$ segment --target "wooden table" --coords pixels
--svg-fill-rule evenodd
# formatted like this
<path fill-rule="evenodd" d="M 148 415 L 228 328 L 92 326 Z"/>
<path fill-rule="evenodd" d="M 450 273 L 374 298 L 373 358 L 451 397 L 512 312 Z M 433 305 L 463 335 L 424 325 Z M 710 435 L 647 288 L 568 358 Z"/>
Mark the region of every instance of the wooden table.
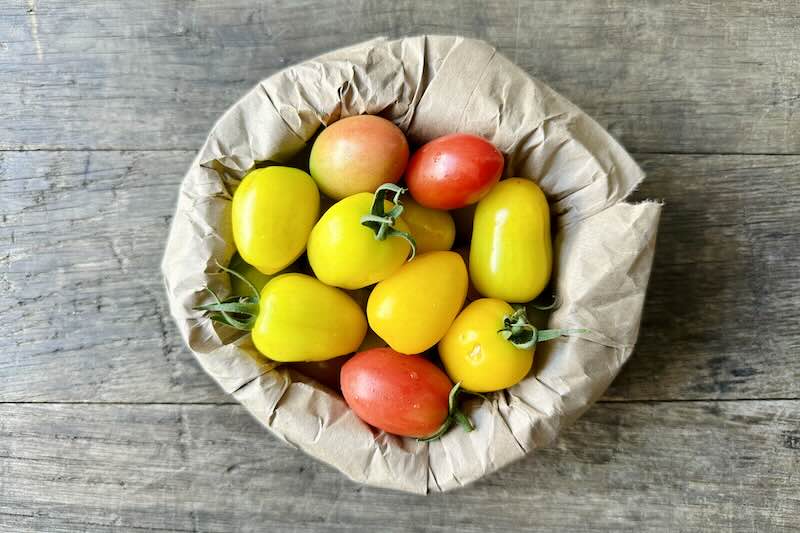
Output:
<path fill-rule="evenodd" d="M 206 1 L 5 0 L 0 5 L 0 402 L 0 530 L 5 531 L 452 531 L 797 531 L 800 526 L 800 13 L 797 3 L 783 0 L 647 2 L 619 0 L 564 2 L 440 0 L 417 4 L 406 0 L 262 3 L 244 0 Z M 638 351 L 603 399 L 551 447 L 462 490 L 423 497 L 362 487 L 271 437 L 203 373 L 182 344 L 166 308 L 158 266 L 181 178 L 216 117 L 255 83 L 280 68 L 325 51 L 380 35 L 399 36 L 422 33 L 460 34 L 482 38 L 585 109 L 621 140 L 650 175 L 635 196 L 666 201 Z"/>

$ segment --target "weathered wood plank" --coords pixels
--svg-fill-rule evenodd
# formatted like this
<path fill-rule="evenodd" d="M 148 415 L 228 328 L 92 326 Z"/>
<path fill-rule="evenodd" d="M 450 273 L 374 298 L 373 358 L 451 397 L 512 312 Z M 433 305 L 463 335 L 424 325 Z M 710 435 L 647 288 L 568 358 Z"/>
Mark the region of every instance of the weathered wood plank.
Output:
<path fill-rule="evenodd" d="M 24 153 L 0 152 L 0 303 L 4 332 L 0 341 L 0 400 L 40 400 L 225 401 L 229 400 L 202 371 L 182 343 L 166 306 L 159 265 L 176 198 L 179 177 L 193 156 L 187 152 L 119 153 L 97 152 Z"/>
<path fill-rule="evenodd" d="M 178 0 L 158 2 L 83 0 L 17 0 L 0 4 L 0 94 L 0 148 L 198 148 L 216 117 L 257 81 L 283 67 L 328 50 L 381 35 L 398 36 L 425 33 L 453 33 L 486 39 L 532 74 L 543 79 L 609 127 L 630 150 L 656 152 L 703 152 L 800 153 L 800 25 L 794 3 L 780 0 L 717 1 L 705 0 L 670 3 L 615 0 L 569 2 L 446 0 L 424 4 L 408 0 L 256 3 L 248 0 L 183 2 Z"/>
<path fill-rule="evenodd" d="M 181 342 L 166 309 L 158 267 L 181 175 L 193 156 L 188 152 L 0 152 L 0 318 L 6 329 L 0 340 L 0 401 L 114 401 L 135 402 L 228 401 L 201 371 Z M 637 352 L 609 392 L 609 399 L 800 398 L 800 237 L 795 216 L 800 210 L 800 156 L 672 156 L 660 155 L 641 158 L 649 177 L 636 195 L 666 200 L 649 295 Z"/>
<path fill-rule="evenodd" d="M 800 500 L 800 401 L 757 401 L 753 402 L 599 404 L 566 433 L 554 449 L 543 450 L 467 488 L 451 493 L 422 497 L 357 486 L 329 468 L 272 438 L 238 406 L 0 405 L 0 529 L 7 531 L 102 531 L 139 528 L 176 531 L 326 531 L 446 531 L 485 532 L 516 531 L 527 528 L 545 531 L 796 531 Z"/>
<path fill-rule="evenodd" d="M 606 396 L 621 399 L 784 397 L 800 398 L 800 237 L 798 218 L 800 211 L 800 157 L 684 156 L 640 156 L 648 178 L 633 198 L 657 198 L 665 200 L 649 291 L 637 351 Z"/>

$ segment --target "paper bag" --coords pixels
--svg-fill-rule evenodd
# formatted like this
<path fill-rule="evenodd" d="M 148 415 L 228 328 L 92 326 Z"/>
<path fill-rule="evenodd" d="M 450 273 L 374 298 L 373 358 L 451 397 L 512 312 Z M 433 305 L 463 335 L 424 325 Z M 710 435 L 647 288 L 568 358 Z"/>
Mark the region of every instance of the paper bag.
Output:
<path fill-rule="evenodd" d="M 467 484 L 553 441 L 564 426 L 579 417 L 606 389 L 634 349 L 653 255 L 660 207 L 657 203 L 630 204 L 623 201 L 645 176 L 633 160 L 610 135 L 582 111 L 542 83 L 532 78 L 484 42 L 457 37 L 423 36 L 397 40 L 378 39 L 327 54 L 276 73 L 254 88 L 221 117 L 184 178 L 162 265 L 171 312 L 188 347 L 206 371 L 272 433 L 361 483 L 419 493 L 449 490 Z M 486 400 L 468 399 L 465 408 L 477 428 L 470 434 L 454 428 L 441 439 L 428 444 L 377 432 L 357 418 L 340 396 L 289 368 L 279 366 L 256 351 L 247 335 L 213 323 L 192 307 L 207 302 L 206 285 L 227 296 L 230 281 L 216 264 L 226 265 L 234 252 L 230 218 L 231 195 L 239 179 L 259 161 L 286 162 L 302 149 L 317 130 L 343 117 L 365 113 L 383 116 L 401 127 L 415 146 L 451 132 L 471 132 L 492 141 L 506 156 L 505 175 L 534 179 L 548 196 L 556 223 L 554 285 L 562 304 L 550 317 L 549 328 L 589 328 L 592 333 L 561 338 L 537 346 L 533 371 L 523 382 Z"/>

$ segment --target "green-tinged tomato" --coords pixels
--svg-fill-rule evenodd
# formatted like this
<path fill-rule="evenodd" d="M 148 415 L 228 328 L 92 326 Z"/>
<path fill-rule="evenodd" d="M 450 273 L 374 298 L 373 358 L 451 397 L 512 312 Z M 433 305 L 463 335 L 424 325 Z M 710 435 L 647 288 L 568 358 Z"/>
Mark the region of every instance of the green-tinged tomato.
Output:
<path fill-rule="evenodd" d="M 431 251 L 443 251 L 450 250 L 454 242 L 456 228 L 452 217 L 448 211 L 429 208 L 422 206 L 410 198 L 404 198 L 403 205 L 402 220 L 407 224 L 416 242 L 416 253 L 421 254 Z"/>
<path fill-rule="evenodd" d="M 384 184 L 375 194 L 359 193 L 338 202 L 325 212 L 311 232 L 308 243 L 308 259 L 315 275 L 326 284 L 347 289 L 359 289 L 383 280 L 399 268 L 413 251 L 408 227 L 402 219 L 398 218 L 402 208 L 399 203 L 399 197 L 404 190 L 394 184 Z M 387 192 L 394 192 L 394 205 L 384 199 Z"/>
<path fill-rule="evenodd" d="M 439 354 L 448 374 L 453 381 L 460 382 L 464 389 L 474 392 L 491 392 L 511 387 L 526 377 L 532 366 L 536 343 L 571 333 L 583 333 L 587 330 L 538 330 L 528 322 L 524 308 L 515 311 L 509 304 L 497 299 L 483 298 L 470 303 L 457 317 L 438 346 Z"/>
<path fill-rule="evenodd" d="M 254 170 L 247 174 L 234 193 L 232 204 L 232 225 L 234 241 L 243 260 L 265 274 L 275 274 L 293 263 L 305 250 L 310 232 L 319 215 L 319 193 L 313 179 L 306 173 L 297 169 L 279 166 L 272 166 Z"/>
<path fill-rule="evenodd" d="M 373 290 L 368 301 L 367 312 L 370 327 L 396 351 L 408 354 L 421 353 L 435 345 L 445 334 L 464 303 L 467 290 L 468 278 L 467 270 L 463 260 L 457 253 L 450 251 L 435 251 L 421 255 L 401 267 L 393 274 L 379 283 Z"/>
<path fill-rule="evenodd" d="M 533 181 L 521 178 L 510 178 L 500 182 L 479 202 L 475 213 L 469 263 L 471 279 L 479 292 L 484 296 L 517 303 L 527 302 L 536 298 L 548 284 L 552 268 L 552 250 L 549 207 L 543 192 Z"/>
<path fill-rule="evenodd" d="M 320 361 L 352 353 L 361 345 L 367 330 L 367 322 L 363 311 L 356 302 L 343 291 L 326 285 L 313 277 L 296 273 L 278 275 L 266 284 L 259 295 L 253 288 L 254 296 L 233 297 L 227 300 L 206 305 L 196 308 L 212 312 L 212 319 L 243 330 L 250 331 L 254 345 L 263 354 L 273 360 L 283 362 Z"/>
<path fill-rule="evenodd" d="M 382 183 L 396 183 L 402 175 L 409 158 L 409 149 L 407 141 L 402 131 L 390 121 L 377 116 L 361 115 L 340 119 L 323 130 L 315 141 L 311 152 L 309 164 L 311 174 L 324 194 L 334 199 L 339 200 L 361 192 L 373 193 Z"/>

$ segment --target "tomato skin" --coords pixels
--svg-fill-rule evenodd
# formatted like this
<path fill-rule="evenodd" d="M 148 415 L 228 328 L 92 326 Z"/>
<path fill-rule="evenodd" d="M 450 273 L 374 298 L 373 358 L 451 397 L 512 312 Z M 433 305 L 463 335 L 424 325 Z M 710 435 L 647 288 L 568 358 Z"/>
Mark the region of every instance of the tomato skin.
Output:
<path fill-rule="evenodd" d="M 509 388 L 525 378 L 531 368 L 534 355 L 534 348 L 522 349 L 516 347 L 497 332 L 503 328 L 504 318 L 515 312 L 509 304 L 497 299 L 484 298 L 472 302 L 460 313 L 438 346 L 440 357 L 450 378 L 460 383 L 464 389 L 475 392 L 489 392 Z"/>
<path fill-rule="evenodd" d="M 393 274 L 376 285 L 368 299 L 367 312 L 370 327 L 396 351 L 409 354 L 420 353 L 434 346 L 445 334 L 464 303 L 468 284 L 468 274 L 463 260 L 457 253 L 450 251 L 435 251 L 420 255 L 404 265 Z"/>
<path fill-rule="evenodd" d="M 416 253 L 420 254 L 432 251 L 441 251 L 450 250 L 455 239 L 456 227 L 452 216 L 447 211 L 428 208 L 420 205 L 410 198 L 405 198 L 403 202 L 404 210 L 402 216 L 403 221 L 407 224 L 416 242 Z"/>
<path fill-rule="evenodd" d="M 515 303 L 528 302 L 540 294 L 549 281 L 552 268 L 552 246 L 550 228 L 550 211 L 545 195 L 533 181 L 522 178 L 512 178 L 500 181 L 479 204 L 475 214 L 469 259 L 470 276 L 477 290 L 484 296 Z"/>
<path fill-rule="evenodd" d="M 400 179 L 407 164 L 409 156 L 409 147 L 403 132 L 390 121 L 377 116 L 363 115 L 340 119 L 323 130 L 314 143 L 310 156 L 309 165 L 311 174 L 324 194 L 334 199 L 339 200 L 360 192 L 374 192 L 382 183 L 395 183 Z"/>
<path fill-rule="evenodd" d="M 375 196 L 370 193 L 359 193 L 338 202 L 326 211 L 311 231 L 307 248 L 309 262 L 317 278 L 325 284 L 346 289 L 359 289 L 383 280 L 403 265 L 410 252 L 410 245 L 403 238 L 391 237 L 381 241 L 376 240 L 374 231 L 360 223 L 361 216 L 369 214 Z M 395 226 L 398 230 L 409 232 L 408 227 L 401 218 L 396 221 Z M 385 202 L 387 211 L 392 203 Z"/>
<path fill-rule="evenodd" d="M 254 344 L 261 353 L 273 360 L 283 362 L 322 361 L 354 352 L 361 345 L 367 330 L 367 322 L 363 311 L 354 300 L 341 290 L 326 285 L 311 276 L 295 273 L 278 275 L 267 283 L 261 293 L 257 318 L 251 333 Z"/>
<path fill-rule="evenodd" d="M 275 274 L 293 263 L 304 251 L 310 232 L 319 215 L 319 192 L 311 176 L 300 170 L 288 167 L 272 166 L 254 170 L 247 174 L 234 193 L 231 212 L 233 236 L 238 252 L 245 261 L 266 275 Z"/>
<path fill-rule="evenodd" d="M 441 137 L 429 142 L 416 151 L 409 162 L 406 174 L 406 180 L 410 193 L 417 202 L 424 206 L 437 209 L 456 209 L 479 201 L 501 177 L 504 165 L 503 154 L 489 142 L 475 135 L 458 133 Z"/>
<path fill-rule="evenodd" d="M 397 435 L 421 438 L 435 433 L 448 416 L 448 395 L 453 385 L 445 374 L 436 366 L 420 355 L 405 355 L 388 348 L 375 348 L 355 355 L 343 365 L 341 376 L 342 393 L 347 403 L 357 416 L 372 426 Z"/>

